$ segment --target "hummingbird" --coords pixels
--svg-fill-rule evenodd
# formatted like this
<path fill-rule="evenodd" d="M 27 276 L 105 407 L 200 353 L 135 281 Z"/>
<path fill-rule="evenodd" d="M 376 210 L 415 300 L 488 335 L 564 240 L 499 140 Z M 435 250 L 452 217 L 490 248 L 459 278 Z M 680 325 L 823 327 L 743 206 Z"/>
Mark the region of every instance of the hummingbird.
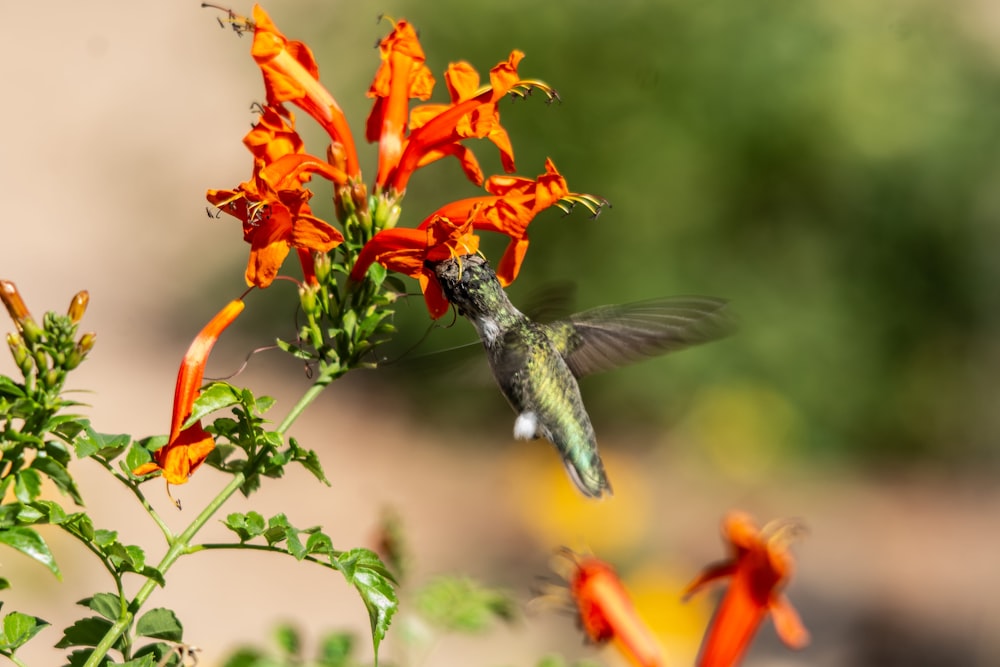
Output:
<path fill-rule="evenodd" d="M 537 323 L 517 309 L 510 301 L 489 263 L 479 255 L 462 255 L 432 264 L 445 297 L 475 328 L 484 347 L 495 382 L 515 412 L 514 437 L 520 439 L 545 438 L 556 447 L 573 482 L 586 497 L 597 498 L 613 493 L 598 451 L 595 433 L 581 396 L 577 380 L 583 376 L 727 336 L 734 330 L 734 321 L 725 300 L 708 297 L 675 297 L 594 308 L 551 323 Z"/>

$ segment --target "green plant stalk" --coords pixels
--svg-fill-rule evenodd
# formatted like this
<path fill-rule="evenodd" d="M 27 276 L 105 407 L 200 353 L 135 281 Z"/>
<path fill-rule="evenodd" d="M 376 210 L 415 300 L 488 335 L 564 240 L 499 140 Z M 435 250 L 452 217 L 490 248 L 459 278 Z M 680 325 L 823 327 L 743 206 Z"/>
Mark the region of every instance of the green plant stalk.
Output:
<path fill-rule="evenodd" d="M 171 541 L 169 549 L 156 568 L 163 576 L 179 557 L 189 552 L 189 544 L 196 534 L 221 508 L 224 504 L 245 483 L 248 471 L 235 474 L 228 484 L 213 498 L 184 531 Z M 111 627 L 85 662 L 83 667 L 97 667 L 118 639 L 129 627 L 138 611 L 153 592 L 157 584 L 153 579 L 147 579 L 129 604 L 128 609 Z M 282 435 L 330 382 L 321 378 L 308 389 L 292 408 L 277 430 Z"/>
<path fill-rule="evenodd" d="M 9 659 L 11 662 L 19 667 L 29 667 L 19 659 L 13 654 L 9 654 L 4 652 L 0 654 Z"/>

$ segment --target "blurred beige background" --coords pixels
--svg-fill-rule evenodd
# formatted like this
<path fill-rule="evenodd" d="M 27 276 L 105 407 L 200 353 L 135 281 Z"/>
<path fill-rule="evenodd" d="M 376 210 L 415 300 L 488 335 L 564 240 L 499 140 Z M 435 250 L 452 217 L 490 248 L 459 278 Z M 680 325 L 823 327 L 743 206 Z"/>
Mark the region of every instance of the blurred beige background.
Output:
<path fill-rule="evenodd" d="M 677 592 L 704 564 L 722 555 L 717 524 L 726 510 L 739 506 L 763 521 L 780 516 L 803 516 L 812 531 L 797 548 L 799 570 L 789 592 L 815 639 L 803 654 L 784 653 L 766 626 L 746 665 L 992 665 L 1000 663 L 1000 575 L 997 570 L 1000 493 L 992 476 L 952 478 L 930 469 L 872 478 L 832 466 L 804 471 L 783 464 L 780 452 L 745 462 L 683 447 L 685 432 L 635 434 L 597 429 L 617 495 L 598 506 L 575 497 L 555 456 L 544 443 L 512 443 L 506 430 L 471 433 L 456 447 L 423 423 L 417 410 L 396 398 L 370 394 L 366 382 L 348 381 L 330 389 L 292 429 L 302 444 L 320 451 L 333 489 L 296 470 L 249 499 L 233 499 L 227 511 L 286 512 L 295 526 L 323 525 L 341 548 L 371 545 L 381 509 L 394 506 L 405 522 L 419 582 L 436 573 L 466 572 L 529 599 L 553 549 L 561 544 L 593 550 L 617 564 L 677 664 L 690 664 L 711 605 L 704 601 L 679 606 Z M 238 40 L 195 2 L 132 3 L 95 1 L 84 3 L 4 3 L 6 56 L 0 65 L 6 103 L 0 107 L 0 172 L 5 210 L 0 229 L 0 276 L 16 282 L 33 313 L 64 309 L 77 289 L 89 289 L 92 303 L 82 328 L 98 332 L 97 347 L 71 384 L 88 389 L 89 415 L 99 430 L 147 435 L 165 432 L 178 362 L 190 338 L 227 298 L 240 293 L 246 250 L 235 221 L 206 216 L 204 190 L 232 186 L 247 177 L 249 161 L 239 142 L 252 117 L 248 105 L 262 96 L 247 37 Z M 292 620 L 312 638 L 338 627 L 368 632 L 364 607 L 339 577 L 284 557 L 213 552 L 181 559 L 150 603 L 176 610 L 189 642 L 202 648 L 200 665 L 219 665 L 227 652 L 244 643 L 267 644 L 276 621 Z M 44 531 L 63 569 L 63 582 L 12 550 L 0 550 L 0 572 L 14 587 L 3 592 L 4 608 L 41 616 L 54 624 L 20 654 L 29 665 L 59 665 L 58 630 L 86 614 L 74 601 L 111 586 L 94 559 L 56 531 Z M 344 73 L 325 67 L 322 79 L 337 97 L 360 94 L 377 62 L 371 46 L 382 31 L 373 18 L 382 10 L 405 16 L 406 3 L 274 2 L 268 6 L 279 27 L 296 25 L 314 14 L 329 24 L 329 48 L 353 56 Z M 568 616 L 538 611 L 521 624 L 484 637 L 443 639 L 421 665 L 529 665 L 548 650 L 593 657 Z M 122 541 L 141 544 L 154 563 L 164 548 L 138 508 L 95 467 L 84 462 L 74 468 L 96 525 L 120 529 Z M 277 416 L 308 386 L 298 366 L 273 357 L 256 360 L 238 382 L 278 398 Z M 146 488 L 159 509 L 178 530 L 224 481 L 220 474 L 205 468 L 175 493 L 189 509 L 177 514 L 153 482 Z M 221 341 L 207 374 L 228 375 L 247 352 Z M 393 633 L 402 630 L 404 609 L 384 645 L 386 659 L 407 660 Z M 969 3 L 970 26 L 989 29 L 993 15 Z M 202 539 L 221 539 L 226 531 L 212 525 Z M 652 457 L 638 458 L 648 443 L 663 444 Z M 0 372 L 14 372 L 4 353 Z M 363 116 L 350 118 L 359 133 Z M 290 299 L 291 287 L 275 284 Z"/>

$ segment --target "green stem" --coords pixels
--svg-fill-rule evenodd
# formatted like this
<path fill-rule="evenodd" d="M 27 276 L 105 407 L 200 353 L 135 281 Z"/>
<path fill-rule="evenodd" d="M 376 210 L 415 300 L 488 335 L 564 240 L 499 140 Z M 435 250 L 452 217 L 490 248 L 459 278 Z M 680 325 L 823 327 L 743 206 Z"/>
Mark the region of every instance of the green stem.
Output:
<path fill-rule="evenodd" d="M 233 478 L 201 512 L 184 531 L 173 539 L 169 539 L 170 547 L 156 568 L 163 576 L 182 554 L 199 550 L 188 545 L 197 533 L 234 493 L 245 483 L 248 474 L 253 474 L 256 467 L 252 461 L 246 471 L 234 474 Z M 130 603 L 127 612 L 112 625 L 85 663 L 83 667 L 97 667 L 110 649 L 130 626 L 135 615 L 152 593 L 157 585 L 153 579 L 147 579 Z M 328 376 L 318 378 L 293 407 L 277 429 L 278 433 L 284 434 L 301 414 L 334 378 Z M 159 519 L 155 512 L 150 512 L 155 520 Z M 169 535 L 169 531 L 162 525 L 165 535 Z M 144 499 L 140 494 L 140 501 Z"/>
<path fill-rule="evenodd" d="M 167 552 L 156 568 L 161 574 L 165 574 L 175 561 L 189 549 L 188 545 L 195 535 L 236 491 L 242 486 L 246 479 L 244 473 L 236 473 L 233 478 L 180 535 L 173 540 Z M 83 667 L 97 667 L 110 649 L 131 624 L 135 614 L 142 606 L 152 593 L 157 585 L 154 580 L 148 578 L 129 604 L 129 611 L 116 621 L 111 627 L 85 663 Z"/>
<path fill-rule="evenodd" d="M 152 506 L 142 492 L 137 483 L 121 474 L 111 466 L 109 462 L 98 457 L 92 457 L 96 461 L 125 486 L 130 489 L 137 498 L 142 506 L 160 529 L 168 543 L 173 539 L 173 533 L 159 514 Z"/>
<path fill-rule="evenodd" d="M 23 662 L 14 655 L 4 652 L 0 654 L 7 658 L 13 663 L 19 667 L 27 667 L 26 663 Z"/>
<path fill-rule="evenodd" d="M 324 377 L 321 375 L 292 408 L 281 423 L 276 430 L 277 433 L 284 435 L 294 422 L 301 414 L 318 396 L 323 390 L 333 379 L 332 377 Z"/>
<path fill-rule="evenodd" d="M 290 555 L 288 550 L 269 545 L 261 544 L 235 543 L 206 543 L 189 548 L 188 553 L 193 553 L 204 550 L 248 549 Z M 337 568 L 329 562 L 322 560 L 311 555 L 306 555 L 301 560 L 308 561 L 330 569 L 337 570 Z M 334 551 L 334 554 L 342 553 Z"/>

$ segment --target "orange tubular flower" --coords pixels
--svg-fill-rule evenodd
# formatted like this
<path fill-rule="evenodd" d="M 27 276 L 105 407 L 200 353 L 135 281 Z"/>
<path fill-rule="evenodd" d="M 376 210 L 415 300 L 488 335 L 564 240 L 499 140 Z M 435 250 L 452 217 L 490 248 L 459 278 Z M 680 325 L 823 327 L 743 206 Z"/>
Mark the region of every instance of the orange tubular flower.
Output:
<path fill-rule="evenodd" d="M 344 113 L 330 93 L 318 82 L 318 68 L 309 47 L 298 41 L 289 41 L 277 28 L 268 15 L 258 4 L 253 7 L 254 38 L 251 54 L 263 73 L 268 106 L 277 106 L 288 100 L 300 107 L 321 124 L 333 141 L 343 147 L 346 163 L 346 174 L 350 179 L 360 178 L 360 170 L 354 142 Z"/>
<path fill-rule="evenodd" d="M 734 511 L 724 518 L 723 533 L 733 552 L 731 559 L 708 566 L 688 587 L 684 597 L 689 596 L 708 583 L 723 577 L 731 577 L 731 583 L 717 611 L 703 644 L 698 667 L 731 667 L 741 660 L 765 616 L 770 613 L 778 635 L 787 646 L 796 649 L 806 646 L 810 638 L 797 613 L 780 591 L 792 574 L 793 562 L 787 548 L 788 540 L 801 530 L 801 525 L 795 522 L 773 522 L 761 532 L 748 515 Z"/>
<path fill-rule="evenodd" d="M 569 578 L 570 592 L 578 610 L 580 623 L 588 638 L 595 643 L 613 641 L 621 652 L 634 664 L 640 667 L 655 667 L 665 665 L 665 660 L 660 646 L 645 623 L 639 616 L 628 594 L 613 568 L 608 564 L 592 556 L 582 556 L 567 550 L 563 553 L 572 561 L 574 568 Z"/>
<path fill-rule="evenodd" d="M 387 268 L 419 279 L 431 315 L 436 319 L 445 313 L 448 307 L 433 270 L 423 263 L 444 261 L 450 257 L 476 253 L 479 240 L 471 231 L 476 230 L 497 232 L 508 236 L 511 240 L 495 273 L 503 286 L 509 285 L 517 276 L 528 246 L 527 227 L 538 212 L 561 202 L 584 201 L 588 206 L 592 203 L 584 196 L 570 192 L 551 160 L 546 160 L 546 172 L 534 180 L 520 177 L 494 176 L 487 181 L 486 188 L 493 195 L 463 199 L 444 205 L 415 229 L 394 228 L 381 231 L 363 248 L 351 277 L 360 281 L 372 262 L 378 262 Z"/>
<path fill-rule="evenodd" d="M 394 24 L 392 32 L 379 43 L 381 62 L 367 96 L 375 98 L 366 126 L 366 139 L 370 142 L 378 142 L 379 154 L 377 184 L 383 187 L 391 171 L 397 164 L 402 152 L 410 99 L 426 100 L 430 97 L 434 82 L 433 76 L 425 64 L 425 56 L 415 30 L 407 21 L 400 21 Z"/>
<path fill-rule="evenodd" d="M 234 190 L 208 190 L 207 197 L 209 202 L 242 221 L 245 240 L 252 245 L 246 275 L 247 285 L 268 287 L 277 274 L 291 247 L 299 249 L 307 281 L 312 281 L 312 265 L 310 252 L 326 253 L 344 240 L 342 234 L 326 222 L 312 215 L 308 202 L 312 193 L 303 186 L 314 172 L 336 183 L 346 183 L 346 174 L 324 161 L 303 152 L 301 139 L 276 108 L 265 107 L 258 122 L 243 140 L 255 157 L 253 180 L 241 184 Z"/>
<path fill-rule="evenodd" d="M 445 76 L 451 99 L 451 105 L 432 104 L 416 107 L 410 113 L 410 135 L 405 140 L 397 163 L 393 165 L 389 159 L 390 152 L 380 163 L 377 185 L 386 186 L 397 194 L 404 191 L 411 175 L 416 169 L 448 155 L 453 155 L 459 159 L 466 174 L 477 185 L 483 182 L 482 172 L 472 152 L 458 142 L 468 138 L 488 138 L 500 151 L 504 170 L 511 173 L 514 169 L 513 151 L 508 135 L 499 122 L 498 101 L 517 87 L 541 87 L 550 95 L 555 95 L 551 90 L 536 82 L 523 81 L 518 77 L 517 66 L 524 53 L 514 50 L 506 61 L 500 63 L 491 70 L 489 87 L 479 88 L 479 76 L 468 63 L 462 62 L 450 64 Z M 377 100 L 373 114 L 382 113 Z M 390 89 L 388 100 L 400 94 Z"/>
<path fill-rule="evenodd" d="M 199 394 L 208 357 L 215 343 L 221 334 L 244 309 L 244 301 L 237 299 L 228 304 L 214 316 L 195 338 L 184 357 L 178 374 L 172 411 L 170 433 L 167 444 L 154 453 L 155 461 L 140 466 L 131 472 L 138 477 L 161 469 L 168 484 L 178 485 L 186 483 L 191 474 L 198 468 L 215 447 L 213 437 L 202 429 L 200 420 L 182 430 L 183 423 L 191 416 L 193 404 Z"/>
<path fill-rule="evenodd" d="M 428 264 L 443 261 L 451 257 L 478 253 L 479 238 L 472 233 L 472 222 L 468 215 L 452 219 L 445 214 L 449 207 L 444 207 L 426 220 L 416 229 L 402 228 L 393 228 L 380 231 L 363 247 L 350 278 L 360 281 L 374 261 L 389 269 L 416 278 L 419 282 L 431 317 L 437 319 L 447 311 L 449 304 L 444 295 L 434 271 Z"/>

